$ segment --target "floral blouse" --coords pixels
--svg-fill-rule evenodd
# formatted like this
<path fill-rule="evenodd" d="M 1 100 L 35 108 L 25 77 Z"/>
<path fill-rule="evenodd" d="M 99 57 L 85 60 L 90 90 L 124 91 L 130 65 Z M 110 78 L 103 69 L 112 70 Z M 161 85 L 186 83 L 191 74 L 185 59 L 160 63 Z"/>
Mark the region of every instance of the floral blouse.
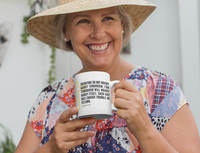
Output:
<path fill-rule="evenodd" d="M 165 74 L 156 71 L 152 71 L 146 68 L 141 67 L 137 67 L 130 72 L 123 80 L 128 80 L 141 92 L 146 110 L 155 128 L 160 132 L 166 124 L 177 110 L 185 104 L 187 103 L 185 98 L 181 90 L 175 81 L 169 76 Z M 28 119 L 34 131 L 37 135 L 41 141 L 40 147 L 48 142 L 53 132 L 56 121 L 63 112 L 68 109 L 75 106 L 75 91 L 74 84 L 72 76 L 69 80 L 65 79 L 61 81 L 56 82 L 48 86 L 42 90 L 37 99 L 31 108 L 29 112 Z M 129 132 L 126 128 L 127 124 L 125 120 L 118 117 L 114 111 L 112 117 L 103 120 L 99 120 L 93 125 L 87 126 L 80 130 L 84 131 L 91 130 L 95 131 L 95 135 L 85 143 L 70 150 L 69 153 L 94 153 L 92 152 L 101 153 L 99 152 L 113 153 L 117 152 L 124 153 L 141 153 L 139 144 L 134 135 Z M 114 101 L 114 88 L 111 92 L 112 96 L 112 101 Z M 71 120 L 75 118 L 73 115 L 70 119 Z"/>

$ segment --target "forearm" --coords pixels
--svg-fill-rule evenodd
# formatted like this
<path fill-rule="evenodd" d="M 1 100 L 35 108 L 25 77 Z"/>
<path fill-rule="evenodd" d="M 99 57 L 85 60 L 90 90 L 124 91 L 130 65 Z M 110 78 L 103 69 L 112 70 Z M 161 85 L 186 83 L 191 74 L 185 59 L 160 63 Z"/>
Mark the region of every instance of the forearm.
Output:
<path fill-rule="evenodd" d="M 54 153 L 54 151 L 53 151 L 51 146 L 49 145 L 49 141 L 41 147 L 37 149 L 34 153 Z"/>
<path fill-rule="evenodd" d="M 167 141 L 162 135 L 162 134 L 153 127 L 152 126 L 149 130 L 140 134 L 139 132 L 137 135 L 137 139 L 140 145 L 142 152 L 143 153 L 178 153 Z"/>
<path fill-rule="evenodd" d="M 14 153 L 56 153 L 52 150 L 51 146 L 49 146 L 48 142 L 41 147 L 36 149 L 35 147 L 35 149 L 31 149 L 27 146 L 19 147 L 17 147 Z M 33 151 L 34 150 L 36 151 Z"/>

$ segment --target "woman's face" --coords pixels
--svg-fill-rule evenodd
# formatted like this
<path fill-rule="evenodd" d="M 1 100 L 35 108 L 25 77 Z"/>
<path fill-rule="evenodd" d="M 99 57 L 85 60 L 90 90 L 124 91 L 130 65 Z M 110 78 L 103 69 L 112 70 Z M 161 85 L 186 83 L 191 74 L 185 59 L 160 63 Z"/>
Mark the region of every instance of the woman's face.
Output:
<path fill-rule="evenodd" d="M 123 35 L 122 36 L 123 27 L 123 23 L 120 18 L 117 7 L 113 7 L 111 8 L 88 11 L 70 14 L 67 17 L 67 21 L 65 35 L 66 38 L 71 40 L 74 50 L 81 60 L 83 64 L 83 68 L 90 70 L 104 70 L 108 69 L 114 65 L 118 63 L 119 58 L 119 54 L 121 50 Z"/>

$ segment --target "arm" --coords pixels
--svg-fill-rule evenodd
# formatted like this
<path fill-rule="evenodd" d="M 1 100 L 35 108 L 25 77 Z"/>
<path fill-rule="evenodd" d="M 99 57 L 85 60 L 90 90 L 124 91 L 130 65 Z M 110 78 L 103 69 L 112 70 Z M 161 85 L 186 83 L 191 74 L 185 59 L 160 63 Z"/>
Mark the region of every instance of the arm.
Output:
<path fill-rule="evenodd" d="M 184 105 L 180 110 L 178 110 L 166 125 L 161 132 L 161 133 L 165 139 L 169 142 L 171 146 L 181 153 L 188 153 L 188 152 L 192 153 L 196 153 L 200 152 L 200 139 L 197 127 L 193 116 L 191 111 L 190 110 L 188 105 Z M 178 125 L 177 122 L 177 121 L 179 121 Z"/>
<path fill-rule="evenodd" d="M 24 131 L 24 132 L 20 141 L 14 153 L 45 153 L 43 152 L 47 153 L 51 153 L 50 147 L 48 141 L 43 147 L 39 148 L 39 146 L 41 141 L 35 133 L 32 128 L 29 122 L 30 121 L 27 121 Z"/>
<path fill-rule="evenodd" d="M 70 149 L 84 143 L 91 137 L 94 135 L 94 131 L 81 131 L 83 132 L 77 131 L 87 125 L 89 125 L 93 124 L 97 121 L 93 118 L 89 118 L 77 120 L 77 119 L 72 120 L 68 121 L 70 117 L 78 112 L 78 108 L 75 107 L 67 110 L 62 113 L 60 117 L 57 121 L 52 135 L 49 141 L 41 147 L 39 149 L 40 141 L 40 140 L 34 132 L 32 128 L 29 123 L 30 122 L 27 122 L 23 135 L 19 144 L 15 151 L 15 153 L 66 153 Z"/>
<path fill-rule="evenodd" d="M 141 148 L 144 153 L 156 152 L 169 153 L 167 152 L 173 153 L 177 152 L 182 153 L 199 153 L 200 149 L 200 140 L 198 130 L 192 114 L 188 106 L 189 105 L 185 105 L 177 111 L 166 125 L 161 132 L 161 133 L 157 131 L 154 127 L 149 128 L 147 131 L 142 134 L 140 132 L 140 136 L 138 136 L 138 140 L 140 144 Z"/>
<path fill-rule="evenodd" d="M 115 86 L 115 107 L 121 108 L 117 111 L 117 115 L 127 121 L 127 126 L 129 130 L 137 139 L 140 145 L 141 149 L 143 153 L 178 153 L 176 152 L 184 153 L 189 151 L 194 153 L 199 152 L 200 148 L 199 149 L 200 143 L 199 136 L 197 128 L 193 117 L 187 105 L 182 106 L 173 116 L 163 129 L 161 133 L 155 129 L 146 111 L 141 93 L 128 81 L 122 81 Z"/>
<path fill-rule="evenodd" d="M 39 148 L 40 142 L 41 141 L 37 136 L 33 130 L 29 122 L 30 121 L 27 121 L 22 137 L 14 153 L 28 153 L 28 152 L 32 153 Z"/>

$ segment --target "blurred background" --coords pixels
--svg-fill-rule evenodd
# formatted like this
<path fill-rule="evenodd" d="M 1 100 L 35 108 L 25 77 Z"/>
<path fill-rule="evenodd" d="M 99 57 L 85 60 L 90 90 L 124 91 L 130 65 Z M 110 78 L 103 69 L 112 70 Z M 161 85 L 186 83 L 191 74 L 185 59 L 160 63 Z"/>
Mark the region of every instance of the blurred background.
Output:
<path fill-rule="evenodd" d="M 136 32 L 132 34 L 130 44 L 130 53 L 125 53 L 121 55 L 123 59 L 136 65 L 146 67 L 153 70 L 157 70 L 168 74 L 176 80 L 185 95 L 197 123 L 200 132 L 200 101 L 199 97 L 200 93 L 200 21 L 200 0 L 151 0 L 149 1 L 157 5 L 157 9 L 153 13 Z M 52 49 L 48 46 L 31 37 L 28 38 L 29 43 L 25 44 L 21 42 L 21 35 L 24 30 L 24 16 L 30 15 L 30 1 L 26 0 L 0 0 L 0 86 L 0 123 L 10 130 L 13 136 L 14 143 L 18 145 L 26 123 L 29 110 L 40 92 L 48 83 L 49 75 L 49 70 L 51 66 L 51 61 Z M 82 66 L 80 61 L 74 53 L 70 53 L 57 50 L 55 54 L 56 80 L 69 77 L 79 70 Z M 48 6 L 52 6 L 59 2 L 55 0 L 49 0 Z M 0 132 L 0 140 L 2 136 Z"/>

